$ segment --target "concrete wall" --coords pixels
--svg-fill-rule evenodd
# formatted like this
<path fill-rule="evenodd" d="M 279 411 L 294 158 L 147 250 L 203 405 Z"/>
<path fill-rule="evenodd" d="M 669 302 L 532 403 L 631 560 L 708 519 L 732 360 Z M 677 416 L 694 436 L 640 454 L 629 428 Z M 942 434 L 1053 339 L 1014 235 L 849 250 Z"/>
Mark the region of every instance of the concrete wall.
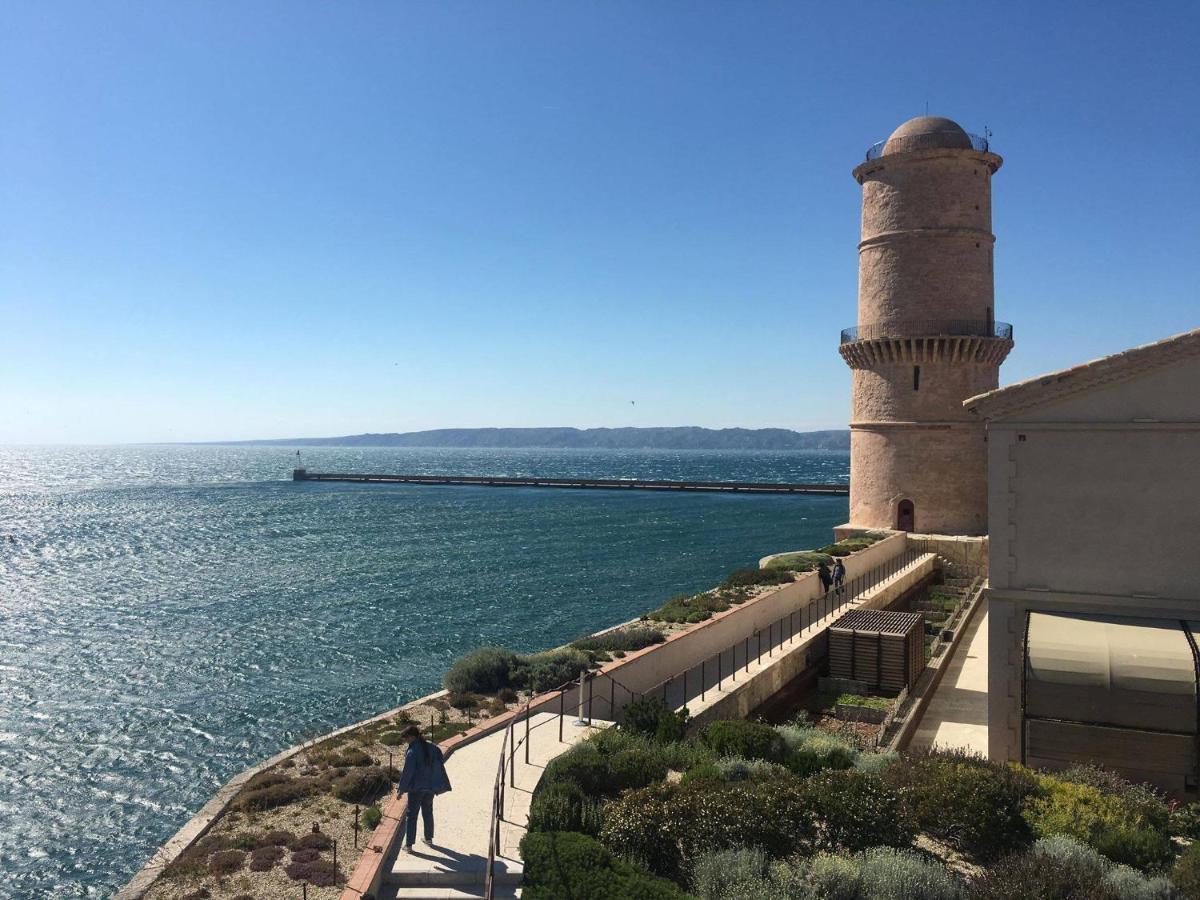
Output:
<path fill-rule="evenodd" d="M 692 727 L 697 728 L 712 720 L 747 717 L 809 668 L 825 659 L 828 652 L 828 629 L 785 647 L 767 666 L 738 681 L 725 680 L 721 690 L 712 690 L 704 701 L 694 699 L 689 705 Z M 845 612 L 854 609 L 881 609 L 887 607 L 934 573 L 935 557 L 928 553 L 891 579 L 864 595 L 862 601 L 845 607 Z"/>
<path fill-rule="evenodd" d="M 605 665 L 596 676 L 597 690 L 606 695 L 608 688 L 602 675 L 609 674 L 628 691 L 643 693 L 756 633 L 821 596 L 822 590 L 816 572 L 800 575 L 798 580 L 724 612 L 715 614 L 711 619 L 670 636 L 665 643 L 650 647 Z M 845 558 L 848 582 L 904 552 L 907 547 L 907 534 L 897 533 Z M 617 694 L 618 709 L 627 698 Z M 602 716 L 607 711 L 597 708 L 597 715 Z"/>
<path fill-rule="evenodd" d="M 1196 543 L 1200 518 L 1200 361 L 1185 359 L 1133 379 L 1093 387 L 1043 405 L 989 420 L 989 754 L 996 759 L 1021 759 L 1021 694 L 1026 613 L 1035 611 L 1182 619 L 1200 619 L 1200 557 Z"/>

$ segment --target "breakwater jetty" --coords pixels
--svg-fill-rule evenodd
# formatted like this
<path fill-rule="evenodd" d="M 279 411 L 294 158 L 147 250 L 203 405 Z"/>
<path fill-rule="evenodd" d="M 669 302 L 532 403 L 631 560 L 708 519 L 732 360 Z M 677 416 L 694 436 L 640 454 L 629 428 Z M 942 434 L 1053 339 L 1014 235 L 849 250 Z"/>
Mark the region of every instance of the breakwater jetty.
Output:
<path fill-rule="evenodd" d="M 622 479 L 557 478 L 526 476 L 419 475 L 391 474 L 319 473 L 302 468 L 293 469 L 293 481 L 325 481 L 393 484 L 462 485 L 501 487 L 536 487 L 582 489 L 644 490 L 669 491 L 692 491 L 718 493 L 804 494 L 848 495 L 849 487 L 845 484 L 799 484 L 760 482 L 717 482 Z"/>

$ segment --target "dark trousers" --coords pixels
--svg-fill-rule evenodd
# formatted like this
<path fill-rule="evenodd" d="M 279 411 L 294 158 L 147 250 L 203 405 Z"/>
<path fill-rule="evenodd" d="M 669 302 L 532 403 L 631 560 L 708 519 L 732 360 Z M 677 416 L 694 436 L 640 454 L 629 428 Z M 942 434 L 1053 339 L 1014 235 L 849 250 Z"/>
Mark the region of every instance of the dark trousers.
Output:
<path fill-rule="evenodd" d="M 427 842 L 432 842 L 434 835 L 433 798 L 435 794 L 431 791 L 410 791 L 407 795 L 406 826 L 406 844 L 411 847 L 415 843 L 416 837 L 418 813 L 422 816 L 424 827 L 424 837 Z"/>

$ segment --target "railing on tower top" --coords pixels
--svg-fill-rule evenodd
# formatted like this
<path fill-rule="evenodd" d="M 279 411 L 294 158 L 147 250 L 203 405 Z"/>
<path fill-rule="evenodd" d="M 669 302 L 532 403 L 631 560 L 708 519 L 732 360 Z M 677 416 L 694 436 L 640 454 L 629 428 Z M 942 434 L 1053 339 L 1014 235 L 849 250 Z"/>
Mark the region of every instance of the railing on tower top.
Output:
<path fill-rule="evenodd" d="M 894 338 L 937 337 L 946 336 L 972 336 L 1013 340 L 1013 326 L 1007 323 L 982 320 L 912 320 L 908 321 L 870 323 L 843 330 L 840 337 L 840 344 L 850 343 L 855 341 Z"/>
<path fill-rule="evenodd" d="M 990 152 L 988 137 L 967 133 L 972 149 L 983 152 Z M 884 149 L 890 139 L 885 139 L 870 146 L 866 152 L 866 161 L 872 161 L 883 155 Z M 897 138 L 897 152 L 905 152 L 905 138 Z"/>

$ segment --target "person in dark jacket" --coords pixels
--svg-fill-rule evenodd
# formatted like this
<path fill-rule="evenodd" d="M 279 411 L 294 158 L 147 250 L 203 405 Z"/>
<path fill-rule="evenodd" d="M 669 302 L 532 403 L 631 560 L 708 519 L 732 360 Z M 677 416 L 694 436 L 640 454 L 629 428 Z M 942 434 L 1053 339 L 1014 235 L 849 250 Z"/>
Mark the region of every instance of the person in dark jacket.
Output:
<path fill-rule="evenodd" d="M 842 559 L 840 557 L 835 559 L 834 567 L 832 572 L 834 588 L 840 593 L 844 583 L 846 575 L 846 568 Z"/>
<path fill-rule="evenodd" d="M 826 593 L 830 590 L 833 580 L 832 576 L 826 564 L 822 561 L 817 568 L 817 573 L 822 586 L 823 592 Z"/>
<path fill-rule="evenodd" d="M 418 813 L 422 816 L 424 828 L 424 844 L 433 845 L 434 836 L 433 799 L 435 795 L 451 791 L 451 786 L 445 770 L 443 754 L 439 747 L 425 739 L 417 726 L 413 725 L 402 731 L 402 737 L 408 746 L 405 757 L 404 767 L 397 785 L 397 795 L 407 794 L 405 852 L 411 852 L 416 838 Z"/>

